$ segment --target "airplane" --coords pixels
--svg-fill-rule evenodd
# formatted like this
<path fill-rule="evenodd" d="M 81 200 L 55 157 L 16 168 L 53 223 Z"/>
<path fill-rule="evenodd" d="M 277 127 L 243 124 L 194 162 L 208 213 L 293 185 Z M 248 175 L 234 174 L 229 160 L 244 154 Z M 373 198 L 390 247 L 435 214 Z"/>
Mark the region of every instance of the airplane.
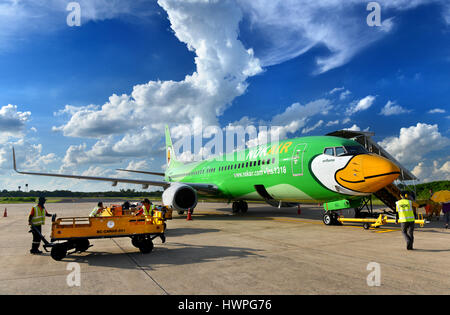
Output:
<path fill-rule="evenodd" d="M 171 138 L 168 125 L 165 129 L 167 167 L 165 173 L 130 170 L 119 170 L 162 176 L 164 180 L 148 180 L 100 177 L 19 171 L 16 166 L 15 153 L 13 148 L 13 167 L 16 172 L 22 174 L 105 181 L 111 182 L 115 186 L 119 183 L 141 184 L 144 189 L 150 186 L 158 186 L 163 188 L 162 201 L 164 205 L 172 207 L 181 214 L 186 211 L 195 209 L 199 195 L 232 202 L 232 211 L 245 213 L 248 209 L 248 201 L 263 201 L 275 207 L 291 207 L 301 203 L 324 203 L 324 224 L 338 224 L 335 210 L 359 207 L 364 199 L 390 184 L 400 175 L 400 168 L 388 159 L 368 152 L 363 146 L 354 140 L 332 136 L 318 136 L 302 137 L 273 142 L 199 161 L 186 163 L 177 160 Z"/>

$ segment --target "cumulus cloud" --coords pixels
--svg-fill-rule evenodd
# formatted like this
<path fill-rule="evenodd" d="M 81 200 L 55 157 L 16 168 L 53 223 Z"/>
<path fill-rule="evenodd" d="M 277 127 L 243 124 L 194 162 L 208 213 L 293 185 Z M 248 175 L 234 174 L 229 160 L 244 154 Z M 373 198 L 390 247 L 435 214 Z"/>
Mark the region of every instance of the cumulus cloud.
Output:
<path fill-rule="evenodd" d="M 361 129 L 360 127 L 355 124 L 352 125 L 352 126 L 348 128 L 344 128 L 344 130 L 355 131 L 360 131 Z"/>
<path fill-rule="evenodd" d="M 393 102 L 389 100 L 386 104 L 382 109 L 380 113 L 382 115 L 387 116 L 403 114 L 412 112 L 411 111 L 411 110 L 406 109 L 395 103 L 397 102 L 393 101 Z"/>
<path fill-rule="evenodd" d="M 417 164 L 412 171 L 412 172 L 417 178 L 423 182 L 429 182 L 443 180 L 450 180 L 450 156 L 447 156 L 447 161 L 443 162 L 435 160 L 431 162 L 429 161 L 422 161 Z"/>
<path fill-rule="evenodd" d="M 439 132 L 437 124 L 431 125 L 424 123 L 417 123 L 417 125 L 406 128 L 401 128 L 400 133 L 398 137 L 388 137 L 378 143 L 382 147 L 401 163 L 408 165 L 416 164 L 423 160 L 428 153 L 445 149 L 450 143 L 450 139 L 444 136 Z"/>
<path fill-rule="evenodd" d="M 62 113 L 73 114 L 66 124 L 52 128 L 67 136 L 79 137 L 105 138 L 114 135 L 123 135 L 119 141 L 114 141 L 110 138 L 101 140 L 96 146 L 103 147 L 102 152 L 116 158 L 121 156 L 126 152 L 140 156 L 148 154 L 154 142 L 159 142 L 163 135 L 163 122 L 175 127 L 174 137 L 178 136 L 177 125 L 191 126 L 197 121 L 201 120 L 204 126 L 218 124 L 217 117 L 221 115 L 234 99 L 245 92 L 248 85 L 247 78 L 263 71 L 252 49 L 246 49 L 238 37 L 240 22 L 242 18 L 242 12 L 233 1 L 202 1 L 158 0 L 159 5 L 167 12 L 174 35 L 182 42 L 186 44 L 187 48 L 195 53 L 196 71 L 181 81 L 154 81 L 134 86 L 131 95 L 112 95 L 107 102 L 99 108 L 88 106 L 78 108 L 66 106 Z M 99 151 L 78 146 L 69 148 L 64 160 L 68 166 L 78 162 L 91 161 Z"/>
<path fill-rule="evenodd" d="M 26 124 L 30 119 L 32 113 L 28 111 L 24 112 L 18 111 L 17 106 L 9 104 L 0 108 L 0 144 L 5 143 L 11 138 L 19 138 L 23 136 Z"/>

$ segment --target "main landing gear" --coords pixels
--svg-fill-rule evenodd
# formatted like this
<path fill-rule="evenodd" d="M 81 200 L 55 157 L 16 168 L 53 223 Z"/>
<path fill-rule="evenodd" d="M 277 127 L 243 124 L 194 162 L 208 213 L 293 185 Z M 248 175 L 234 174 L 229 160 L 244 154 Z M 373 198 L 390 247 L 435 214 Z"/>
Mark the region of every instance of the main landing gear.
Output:
<path fill-rule="evenodd" d="M 243 201 L 234 201 L 232 205 L 232 212 L 235 213 L 240 213 L 238 212 L 246 213 L 248 209 L 248 205 L 247 202 Z"/>
<path fill-rule="evenodd" d="M 328 211 L 324 213 L 323 218 L 323 223 L 326 225 L 342 225 L 342 224 L 339 220 L 339 216 L 336 212 L 332 211 Z"/>

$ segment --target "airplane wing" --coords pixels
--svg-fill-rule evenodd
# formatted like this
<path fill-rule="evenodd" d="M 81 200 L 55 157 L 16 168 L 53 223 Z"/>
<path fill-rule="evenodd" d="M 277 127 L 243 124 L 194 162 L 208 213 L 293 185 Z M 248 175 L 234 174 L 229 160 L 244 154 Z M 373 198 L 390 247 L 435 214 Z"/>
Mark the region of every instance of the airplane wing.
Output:
<path fill-rule="evenodd" d="M 143 171 L 137 170 L 118 169 L 116 170 L 121 171 L 122 171 L 138 173 L 152 175 L 163 176 L 164 178 L 165 174 L 164 173 L 156 172 Z"/>
<path fill-rule="evenodd" d="M 162 187 L 165 189 L 171 185 L 171 182 L 163 181 L 146 180 L 136 179 L 113 178 L 105 177 L 100 177 L 88 176 L 76 175 L 60 174 L 50 173 L 30 172 L 18 171 L 16 165 L 15 152 L 13 147 L 13 167 L 16 172 L 20 174 L 44 176 L 57 177 L 77 179 L 92 180 L 101 181 L 112 182 L 112 186 L 116 186 L 119 182 L 123 183 L 140 184 L 145 190 L 149 186 L 157 186 Z M 200 183 L 180 183 L 188 185 L 197 190 L 207 193 L 217 193 L 217 187 L 216 185 Z"/>

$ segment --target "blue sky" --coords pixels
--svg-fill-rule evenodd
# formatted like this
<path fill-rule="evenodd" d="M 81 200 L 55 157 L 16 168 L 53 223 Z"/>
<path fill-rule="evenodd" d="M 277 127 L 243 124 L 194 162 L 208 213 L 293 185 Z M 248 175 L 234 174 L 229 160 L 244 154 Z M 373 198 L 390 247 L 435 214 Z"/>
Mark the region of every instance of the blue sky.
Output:
<path fill-rule="evenodd" d="M 161 171 L 164 166 L 163 136 L 164 124 L 169 124 L 175 139 L 201 121 L 203 126 L 215 125 L 224 128 L 229 125 L 280 126 L 282 137 L 322 135 L 335 130 L 347 128 L 374 131 L 376 140 L 423 181 L 450 179 L 450 99 L 450 5 L 445 1 L 379 1 L 382 25 L 370 27 L 366 23 L 368 1 L 251 1 L 238 0 L 216 1 L 145 0 L 133 1 L 80 0 L 81 26 L 67 26 L 67 1 L 59 0 L 0 1 L 0 188 L 14 189 L 27 183 L 37 189 L 105 190 L 141 187 L 124 185 L 113 188 L 104 183 L 22 176 L 11 171 L 11 146 L 15 145 L 20 169 L 104 176 L 125 176 L 115 171 L 118 167 Z M 183 154 L 182 158 L 189 159 L 193 155 Z"/>

